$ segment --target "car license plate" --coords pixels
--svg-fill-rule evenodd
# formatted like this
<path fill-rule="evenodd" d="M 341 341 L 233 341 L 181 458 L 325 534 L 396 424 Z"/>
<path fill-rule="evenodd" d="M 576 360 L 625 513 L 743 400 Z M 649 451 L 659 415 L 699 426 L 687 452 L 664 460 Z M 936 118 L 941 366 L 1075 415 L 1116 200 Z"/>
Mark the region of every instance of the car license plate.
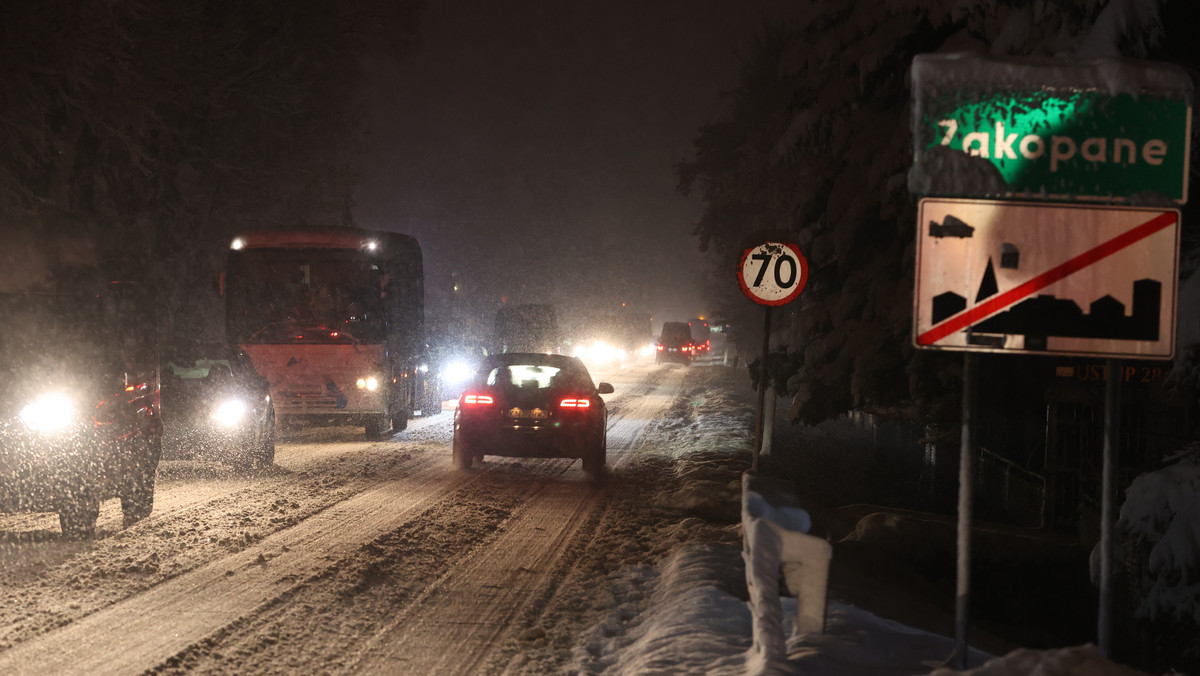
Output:
<path fill-rule="evenodd" d="M 525 418 L 541 420 L 548 418 L 548 411 L 540 408 L 524 409 L 514 407 L 508 411 L 508 416 L 512 418 Z"/>

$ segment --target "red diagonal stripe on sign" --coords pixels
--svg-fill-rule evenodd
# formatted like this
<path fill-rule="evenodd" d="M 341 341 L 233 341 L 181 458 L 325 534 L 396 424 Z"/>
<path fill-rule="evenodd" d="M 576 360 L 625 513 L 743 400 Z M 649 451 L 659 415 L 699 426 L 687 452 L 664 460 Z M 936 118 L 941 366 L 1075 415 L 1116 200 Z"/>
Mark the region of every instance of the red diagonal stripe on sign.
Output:
<path fill-rule="evenodd" d="M 1166 212 L 1083 253 L 1005 292 L 992 297 L 970 309 L 946 320 L 918 336 L 917 343 L 923 345 L 931 345 L 944 338 L 1008 307 L 1042 289 L 1143 239 L 1176 223 L 1178 215 L 1174 212 Z"/>

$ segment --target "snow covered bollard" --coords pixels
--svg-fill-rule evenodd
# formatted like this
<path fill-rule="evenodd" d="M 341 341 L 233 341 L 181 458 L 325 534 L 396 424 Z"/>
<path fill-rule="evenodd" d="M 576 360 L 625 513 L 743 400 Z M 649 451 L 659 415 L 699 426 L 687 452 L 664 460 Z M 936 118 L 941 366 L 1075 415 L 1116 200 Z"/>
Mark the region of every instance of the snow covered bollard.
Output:
<path fill-rule="evenodd" d="M 748 472 L 742 475 L 742 499 L 743 552 L 753 625 L 753 657 L 759 661 L 760 671 L 768 671 L 787 660 L 786 638 L 783 629 L 779 582 L 781 568 L 789 592 L 798 598 L 793 634 L 822 633 L 824 629 L 827 582 L 832 549 L 829 541 L 806 534 L 812 524 L 807 512 L 794 506 L 775 506 L 764 496 L 780 494 L 762 478 Z"/>

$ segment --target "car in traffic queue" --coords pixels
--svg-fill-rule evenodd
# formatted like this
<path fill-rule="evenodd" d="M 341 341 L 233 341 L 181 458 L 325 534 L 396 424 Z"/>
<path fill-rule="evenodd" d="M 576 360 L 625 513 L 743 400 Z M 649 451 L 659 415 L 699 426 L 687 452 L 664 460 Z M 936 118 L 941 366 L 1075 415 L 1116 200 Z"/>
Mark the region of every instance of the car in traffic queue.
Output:
<path fill-rule="evenodd" d="M 676 362 L 689 365 L 694 355 L 695 345 L 688 322 L 665 322 L 656 345 L 656 363 Z"/>
<path fill-rule="evenodd" d="M 0 512 L 57 512 L 63 536 L 74 540 L 94 535 L 101 501 L 120 497 L 125 527 L 149 516 L 152 510 L 162 431 L 156 369 L 149 353 L 130 348 L 146 341 L 136 325 L 116 320 L 106 294 L 80 293 L 0 293 Z"/>
<path fill-rule="evenodd" d="M 538 353 L 504 353 L 484 358 L 472 382 L 460 397 L 454 418 L 453 465 L 466 469 L 485 456 L 581 459 L 583 470 L 596 479 L 602 474 L 606 463 L 606 444 L 607 410 L 601 395 L 614 392 L 612 385 L 606 382 L 595 384 L 582 361 L 572 356 Z"/>
<path fill-rule="evenodd" d="M 274 462 L 276 437 L 275 414 L 268 381 L 255 371 L 248 355 L 238 348 L 220 343 L 179 348 L 164 357 L 161 383 L 162 415 L 164 426 L 164 457 L 175 459 L 200 459 L 221 461 L 240 469 L 271 466 Z"/>
<path fill-rule="evenodd" d="M 710 323 L 704 317 L 698 317 L 688 321 L 689 331 L 693 340 L 692 359 L 699 359 L 706 358 L 711 356 L 712 347 L 711 344 L 711 332 Z"/>

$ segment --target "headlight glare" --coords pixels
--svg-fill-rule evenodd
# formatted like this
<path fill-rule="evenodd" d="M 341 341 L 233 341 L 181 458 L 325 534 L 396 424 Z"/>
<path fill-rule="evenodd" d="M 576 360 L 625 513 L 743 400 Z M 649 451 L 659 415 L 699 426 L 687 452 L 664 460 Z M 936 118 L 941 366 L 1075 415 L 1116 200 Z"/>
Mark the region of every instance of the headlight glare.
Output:
<path fill-rule="evenodd" d="M 356 380 L 356 387 L 359 389 L 365 389 L 369 391 L 374 391 L 378 388 L 379 382 L 375 376 L 369 376 L 367 377 L 361 377 Z"/>
<path fill-rule="evenodd" d="M 233 427 L 238 425 L 245 419 L 248 409 L 245 403 L 239 399 L 231 399 L 222 402 L 217 408 L 212 417 L 217 424 L 224 427 Z"/>
<path fill-rule="evenodd" d="M 35 432 L 50 434 L 62 431 L 69 427 L 76 417 L 76 406 L 70 397 L 64 393 L 49 393 L 38 398 L 33 402 L 25 406 L 20 412 L 19 416 L 22 423 Z"/>
<path fill-rule="evenodd" d="M 471 376 L 473 372 L 471 365 L 464 361 L 460 360 L 448 362 L 440 375 L 442 381 L 449 386 L 456 386 L 466 382 Z"/>

